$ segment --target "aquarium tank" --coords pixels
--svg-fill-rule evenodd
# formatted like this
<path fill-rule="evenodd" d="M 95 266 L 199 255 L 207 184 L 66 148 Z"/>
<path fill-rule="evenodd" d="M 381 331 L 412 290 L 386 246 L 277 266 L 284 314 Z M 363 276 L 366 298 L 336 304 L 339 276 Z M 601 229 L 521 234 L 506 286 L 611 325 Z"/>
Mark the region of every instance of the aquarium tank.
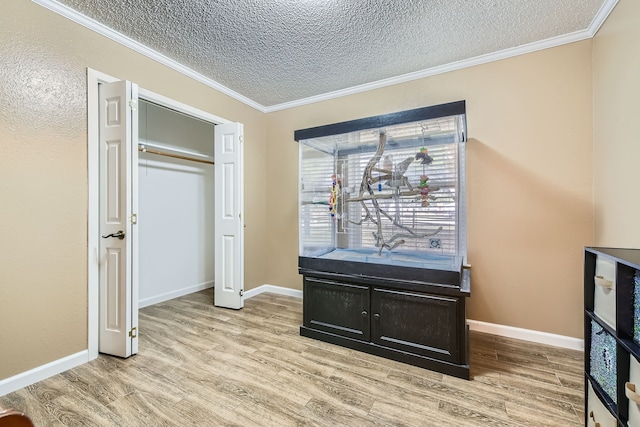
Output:
<path fill-rule="evenodd" d="M 465 145 L 466 137 L 465 101 L 451 103 L 295 131 L 295 138 L 299 143 L 299 256 L 305 258 L 458 271 L 466 259 Z"/>

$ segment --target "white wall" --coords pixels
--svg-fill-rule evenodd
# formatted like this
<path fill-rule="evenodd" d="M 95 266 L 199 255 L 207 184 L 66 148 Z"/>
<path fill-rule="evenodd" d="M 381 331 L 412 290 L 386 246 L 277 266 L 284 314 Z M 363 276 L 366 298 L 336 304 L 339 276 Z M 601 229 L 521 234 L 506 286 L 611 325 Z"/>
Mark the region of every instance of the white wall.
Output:
<path fill-rule="evenodd" d="M 214 174 L 212 165 L 139 152 L 139 304 L 143 307 L 213 286 L 214 274 Z M 141 102 L 139 109 L 139 142 L 161 145 L 213 156 L 214 125 L 206 123 L 146 102 Z"/>

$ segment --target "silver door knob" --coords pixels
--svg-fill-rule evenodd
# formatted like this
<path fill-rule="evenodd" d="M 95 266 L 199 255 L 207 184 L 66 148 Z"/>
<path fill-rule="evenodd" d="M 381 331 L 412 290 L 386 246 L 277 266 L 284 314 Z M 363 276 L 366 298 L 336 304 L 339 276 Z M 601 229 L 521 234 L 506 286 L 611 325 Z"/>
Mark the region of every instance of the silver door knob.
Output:
<path fill-rule="evenodd" d="M 100 237 L 104 238 L 108 238 L 112 237 L 117 238 L 120 240 L 122 240 L 125 238 L 125 234 L 123 230 L 120 230 L 115 233 L 113 233 L 106 235 Z"/>

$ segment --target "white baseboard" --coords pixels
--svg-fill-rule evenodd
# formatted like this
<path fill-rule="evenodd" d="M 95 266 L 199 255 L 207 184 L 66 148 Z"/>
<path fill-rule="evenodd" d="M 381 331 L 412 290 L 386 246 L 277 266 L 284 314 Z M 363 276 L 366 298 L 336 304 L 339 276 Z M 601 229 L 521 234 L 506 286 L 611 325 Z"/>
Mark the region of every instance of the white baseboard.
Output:
<path fill-rule="evenodd" d="M 303 294 L 302 290 L 296 290 L 279 286 L 265 284 L 244 292 L 244 298 L 247 299 L 251 298 L 263 293 L 268 292 L 288 296 L 299 298 L 303 298 Z"/>
<path fill-rule="evenodd" d="M 467 320 L 470 330 L 481 332 L 512 338 L 565 348 L 584 351 L 584 340 L 576 338 L 508 326 L 473 320 Z M 267 292 L 301 298 L 303 297 L 303 291 L 267 284 L 265 284 L 245 292 L 243 297 L 246 299 L 256 296 L 262 293 Z"/>
<path fill-rule="evenodd" d="M 473 320 L 467 320 L 470 330 L 481 332 L 543 344 L 575 350 L 584 351 L 584 340 L 577 338 L 537 331 L 502 325 Z"/>
<path fill-rule="evenodd" d="M 152 305 L 166 301 L 186 295 L 203 290 L 211 288 L 214 286 L 214 281 L 208 281 L 196 285 L 183 288 L 155 296 L 139 300 L 139 308 L 143 308 Z"/>
<path fill-rule="evenodd" d="M 0 381 L 0 397 L 10 393 L 70 369 L 83 364 L 89 361 L 89 355 L 88 350 L 84 350 L 76 353 L 27 371 L 5 379 Z"/>

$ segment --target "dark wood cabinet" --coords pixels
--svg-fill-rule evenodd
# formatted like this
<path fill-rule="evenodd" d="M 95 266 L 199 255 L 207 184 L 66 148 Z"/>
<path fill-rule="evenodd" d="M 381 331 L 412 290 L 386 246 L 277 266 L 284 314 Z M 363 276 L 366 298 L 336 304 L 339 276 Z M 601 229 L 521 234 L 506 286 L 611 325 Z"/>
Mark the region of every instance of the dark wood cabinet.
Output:
<path fill-rule="evenodd" d="M 311 277 L 306 277 L 304 287 L 304 300 L 305 326 L 324 332 L 337 334 L 349 338 L 368 341 L 370 337 L 369 306 L 369 286 L 351 284 Z"/>
<path fill-rule="evenodd" d="M 466 301 L 470 288 L 470 271 L 465 269 L 460 272 L 459 285 L 424 281 L 385 277 L 350 274 L 346 272 L 330 272 L 300 268 L 304 278 L 303 324 L 299 330 L 302 335 L 463 378 L 469 379 L 468 346 L 468 329 L 466 323 Z"/>
<path fill-rule="evenodd" d="M 406 352 L 456 363 L 460 360 L 461 339 L 464 335 L 464 328 L 460 330 L 454 326 L 458 324 L 458 317 L 463 311 L 461 304 L 465 300 L 460 298 L 447 296 L 441 296 L 424 293 L 372 287 L 371 292 L 371 308 L 372 314 L 371 341 L 376 344 Z"/>

